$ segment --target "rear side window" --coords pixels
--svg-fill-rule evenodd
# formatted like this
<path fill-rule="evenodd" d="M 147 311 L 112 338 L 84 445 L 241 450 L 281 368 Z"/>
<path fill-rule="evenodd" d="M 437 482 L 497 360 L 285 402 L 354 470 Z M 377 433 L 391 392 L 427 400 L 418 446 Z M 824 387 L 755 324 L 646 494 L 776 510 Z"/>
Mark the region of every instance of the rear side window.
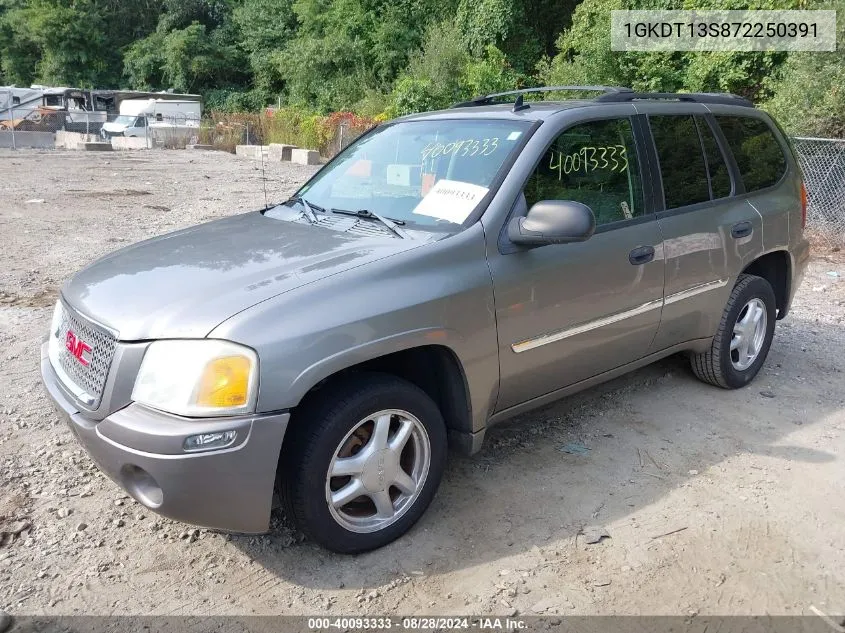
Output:
<path fill-rule="evenodd" d="M 673 209 L 710 200 L 707 167 L 696 124 L 693 116 L 679 116 L 650 116 L 649 121 L 660 165 L 666 209 Z"/>
<path fill-rule="evenodd" d="M 782 149 L 770 127 L 762 120 L 754 118 L 737 116 L 717 116 L 715 117 L 727 140 L 736 162 L 747 192 L 751 192 L 771 186 L 777 183 L 786 171 L 786 161 Z"/>

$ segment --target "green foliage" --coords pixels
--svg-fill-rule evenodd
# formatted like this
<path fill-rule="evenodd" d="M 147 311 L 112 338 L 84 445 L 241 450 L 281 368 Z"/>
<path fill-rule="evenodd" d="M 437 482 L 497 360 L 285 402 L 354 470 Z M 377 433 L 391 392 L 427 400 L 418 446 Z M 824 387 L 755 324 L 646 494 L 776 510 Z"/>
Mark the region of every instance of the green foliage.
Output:
<path fill-rule="evenodd" d="M 280 71 L 281 65 L 279 59 L 281 50 L 296 33 L 296 17 L 293 10 L 293 0 L 245 0 L 233 9 L 232 20 L 238 31 L 238 39 L 241 46 L 247 53 L 255 87 L 266 99 L 281 92 L 284 86 L 284 80 Z"/>
<path fill-rule="evenodd" d="M 480 94 L 539 84 L 617 84 L 650 91 L 730 91 L 765 103 L 792 132 L 845 135 L 845 38 L 845 0 L 134 0 L 0 0 L 0 84 L 42 83 L 71 86 L 200 92 L 208 110 L 256 112 L 279 101 L 304 114 L 297 120 L 290 108 L 283 110 L 290 122 L 274 123 L 276 134 L 326 144 L 317 120 L 328 111 L 352 111 L 374 119 L 439 108 Z M 611 9 L 781 9 L 830 7 L 840 9 L 840 50 L 834 53 L 756 53 L 612 52 L 608 41 Z"/>
<path fill-rule="evenodd" d="M 123 52 L 131 42 L 149 33 L 154 27 L 161 4 L 161 0 L 143 0 L 137 3 L 128 3 L 118 0 L 0 0 L 0 55 L 3 81 L 25 85 L 35 81 L 57 85 L 72 85 L 82 87 L 113 87 L 119 83 L 123 64 Z"/>
<path fill-rule="evenodd" d="M 407 63 L 410 55 L 420 44 L 426 27 L 433 17 L 449 7 L 450 0 L 296 0 L 292 7 L 297 20 L 295 35 L 284 44 L 272 62 L 285 87 L 289 102 L 323 111 L 350 108 L 370 91 L 387 91 Z"/>
<path fill-rule="evenodd" d="M 411 59 L 407 72 L 400 77 L 394 87 L 392 104 L 387 113 L 393 116 L 434 109 L 445 108 L 458 101 L 467 99 L 480 94 L 510 89 L 521 83 L 522 78 L 509 64 L 504 54 L 490 43 L 477 55 L 471 55 L 464 47 L 459 36 L 461 31 L 457 24 L 442 23 L 430 27 L 422 52 Z"/>
<path fill-rule="evenodd" d="M 456 21 L 463 44 L 473 55 L 481 55 L 491 44 L 503 51 L 512 66 L 522 73 L 531 73 L 541 56 L 554 54 L 556 40 L 561 31 L 570 25 L 570 17 L 579 0 L 460 0 L 456 16 Z"/>
<path fill-rule="evenodd" d="M 804 8 L 805 0 L 759 0 L 750 2 L 735 0 L 652 0 L 646 2 L 632 0 L 584 0 L 574 12 L 571 28 L 563 32 L 558 40 L 558 53 L 554 58 L 539 65 L 538 72 L 544 84 L 603 84 L 629 86 L 639 90 L 656 91 L 701 91 L 732 92 L 758 100 L 770 95 L 764 78 L 777 73 L 787 57 L 786 53 L 664 52 L 613 52 L 610 48 L 610 10 L 651 9 L 789 9 Z"/>
<path fill-rule="evenodd" d="M 396 82 L 393 92 L 393 102 L 389 110 L 392 116 L 445 107 L 462 98 L 461 75 L 471 58 L 461 43 L 459 36 L 460 31 L 458 26 L 449 22 L 442 22 L 429 28 L 422 51 L 411 58 L 408 70 Z"/>
<path fill-rule="evenodd" d="M 136 41 L 126 50 L 124 72 L 132 87 L 140 89 L 173 89 L 179 92 L 197 92 L 245 85 L 249 78 L 247 59 L 243 49 L 238 43 L 239 34 L 229 6 L 224 0 L 164 0 L 164 11 L 159 15 L 156 30 L 147 37 Z"/>
<path fill-rule="evenodd" d="M 775 96 L 765 104 L 765 108 L 775 116 L 788 132 L 796 135 L 845 138 L 845 19 L 845 0 L 838 0 L 829 7 L 837 10 L 837 51 L 825 53 L 796 53 L 791 55 L 783 67 L 781 77 L 769 82 L 770 91 Z"/>

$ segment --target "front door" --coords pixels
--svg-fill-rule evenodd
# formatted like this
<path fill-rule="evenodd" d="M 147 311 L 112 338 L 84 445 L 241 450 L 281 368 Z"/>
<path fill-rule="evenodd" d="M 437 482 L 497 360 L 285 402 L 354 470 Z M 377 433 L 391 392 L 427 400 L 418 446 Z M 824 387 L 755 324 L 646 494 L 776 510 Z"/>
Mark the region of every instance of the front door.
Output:
<path fill-rule="evenodd" d="M 642 144 L 635 142 L 632 120 L 626 117 L 582 122 L 563 131 L 547 149 L 516 202 L 515 214 L 523 214 L 539 200 L 575 200 L 590 206 L 596 216 L 597 232 L 585 242 L 538 247 L 503 249 L 489 255 L 494 286 L 499 344 L 501 385 L 496 411 L 501 411 L 646 356 L 660 323 L 664 277 L 661 236 L 656 222 L 643 197 Z"/>

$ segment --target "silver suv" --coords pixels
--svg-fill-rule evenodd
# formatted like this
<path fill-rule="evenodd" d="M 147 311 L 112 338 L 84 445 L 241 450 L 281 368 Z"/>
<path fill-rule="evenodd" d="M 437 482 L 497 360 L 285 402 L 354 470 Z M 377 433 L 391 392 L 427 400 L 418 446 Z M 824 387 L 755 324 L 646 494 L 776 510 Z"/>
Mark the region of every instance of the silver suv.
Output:
<path fill-rule="evenodd" d="M 289 517 L 312 539 L 337 552 L 358 552 L 384 545 L 407 531 L 429 506 L 441 480 L 449 444 L 466 454 L 480 450 L 486 429 L 500 421 L 675 353 L 687 353 L 696 377 L 721 388 L 738 389 L 753 379 L 767 356 L 777 319 L 785 317 L 810 257 L 803 233 L 807 200 L 798 167 L 786 138 L 769 117 L 738 96 L 719 94 L 644 94 L 621 88 L 590 87 L 600 95 L 593 99 L 525 102 L 527 90 L 482 97 L 444 111 L 405 117 L 377 127 L 337 156 L 285 203 L 147 240 L 103 257 L 69 279 L 62 289 L 41 361 L 44 386 L 98 466 L 143 505 L 173 519 L 229 531 L 256 533 L 267 531 L 275 488 Z"/>

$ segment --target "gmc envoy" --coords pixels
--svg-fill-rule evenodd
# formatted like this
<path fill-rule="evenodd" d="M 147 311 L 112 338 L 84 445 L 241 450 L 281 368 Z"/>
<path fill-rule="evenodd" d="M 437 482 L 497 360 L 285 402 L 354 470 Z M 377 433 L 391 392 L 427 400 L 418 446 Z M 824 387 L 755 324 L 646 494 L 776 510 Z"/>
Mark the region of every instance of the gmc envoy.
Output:
<path fill-rule="evenodd" d="M 776 320 L 786 317 L 808 261 L 805 189 L 789 141 L 769 116 L 734 94 L 642 94 L 626 88 L 590 86 L 534 89 L 484 96 L 443 111 L 404 117 L 379 126 L 357 139 L 283 203 L 146 240 L 97 260 L 65 282 L 41 356 L 45 389 L 94 462 L 138 502 L 167 517 L 228 532 L 267 532 L 275 492 L 297 527 L 328 549 L 350 553 L 380 547 L 406 532 L 426 509 L 440 484 L 449 445 L 468 454 L 480 450 L 486 429 L 500 421 L 680 351 L 689 356 L 695 376 L 725 390 L 743 387 L 757 375 L 772 343 Z M 600 94 L 571 100 L 524 100 L 545 90 Z"/>

